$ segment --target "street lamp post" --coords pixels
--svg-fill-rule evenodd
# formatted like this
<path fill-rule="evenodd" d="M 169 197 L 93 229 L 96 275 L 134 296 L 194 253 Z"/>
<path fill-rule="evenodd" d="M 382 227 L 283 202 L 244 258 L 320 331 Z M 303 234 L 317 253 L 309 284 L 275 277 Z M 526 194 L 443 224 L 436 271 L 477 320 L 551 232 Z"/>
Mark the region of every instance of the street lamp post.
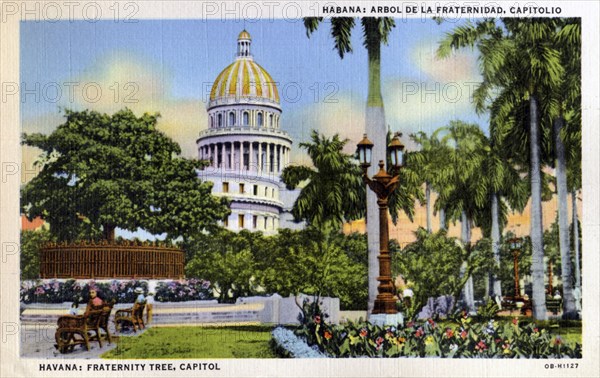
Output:
<path fill-rule="evenodd" d="M 365 183 L 376 195 L 379 208 L 380 240 L 380 249 L 378 259 L 379 263 L 378 290 L 378 294 L 373 307 L 372 314 L 380 314 L 397 315 L 396 302 L 394 298 L 394 288 L 391 275 L 391 258 L 388 247 L 389 241 L 388 218 L 388 201 L 389 197 L 399 185 L 399 174 L 390 175 L 386 172 L 383 160 L 379 161 L 379 171 L 371 178 L 368 177 L 367 170 L 371 164 L 371 160 L 373 144 L 365 134 L 363 139 L 357 144 L 360 163 L 363 170 L 363 179 Z M 389 156 L 394 173 L 398 173 L 402 163 L 402 157 L 404 146 L 399 139 L 400 134 L 396 134 L 388 147 Z M 384 322 L 393 320 L 384 318 Z"/>
<path fill-rule="evenodd" d="M 522 241 L 521 238 L 512 238 L 508 240 L 511 251 L 513 255 L 514 271 L 514 299 L 521 298 L 520 291 L 519 273 L 518 260 L 520 252 L 521 244 Z"/>

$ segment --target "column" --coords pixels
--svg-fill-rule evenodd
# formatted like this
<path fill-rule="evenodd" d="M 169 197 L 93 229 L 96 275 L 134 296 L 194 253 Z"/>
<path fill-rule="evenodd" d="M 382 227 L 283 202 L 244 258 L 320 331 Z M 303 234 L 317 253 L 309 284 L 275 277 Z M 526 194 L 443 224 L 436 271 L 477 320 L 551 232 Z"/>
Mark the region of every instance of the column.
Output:
<path fill-rule="evenodd" d="M 213 163 L 213 167 L 215 168 L 219 167 L 217 165 L 217 144 L 213 144 L 213 150 L 212 155 Z"/>
<path fill-rule="evenodd" d="M 279 164 L 280 160 L 279 155 L 279 145 L 275 144 L 274 145 L 274 167 L 273 171 L 277 173 L 279 173 Z"/>
<path fill-rule="evenodd" d="M 253 141 L 249 142 L 249 168 L 250 172 L 252 170 L 255 163 L 254 160 L 254 158 Z"/>
<path fill-rule="evenodd" d="M 266 172 L 269 173 L 271 172 L 271 156 L 270 158 L 271 147 L 269 143 L 267 143 L 266 146 Z"/>
<path fill-rule="evenodd" d="M 226 153 L 226 143 L 224 142 L 222 143 L 221 144 L 221 169 L 223 169 L 223 171 L 226 167 L 226 159 L 225 161 Z"/>
<path fill-rule="evenodd" d="M 263 162 L 262 155 L 262 143 L 260 140 L 258 143 L 258 164 L 257 171 L 261 173 L 262 173 L 262 166 Z"/>

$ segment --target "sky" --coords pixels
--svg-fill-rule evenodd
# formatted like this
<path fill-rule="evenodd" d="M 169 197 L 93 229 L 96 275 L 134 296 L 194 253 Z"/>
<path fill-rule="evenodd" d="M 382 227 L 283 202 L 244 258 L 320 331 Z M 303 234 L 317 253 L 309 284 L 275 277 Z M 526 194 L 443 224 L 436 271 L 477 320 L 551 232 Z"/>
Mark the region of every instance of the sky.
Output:
<path fill-rule="evenodd" d="M 31 21 L 21 23 L 21 115 L 23 132 L 49 133 L 64 121 L 60 108 L 89 109 L 112 113 L 126 106 L 139 115 L 145 112 L 161 112 L 159 128 L 181 145 L 184 156 L 197 157 L 195 143 L 199 132 L 207 127 L 206 102 L 213 82 L 221 71 L 235 59 L 237 35 L 245 28 L 252 35 L 252 53 L 256 61 L 267 70 L 278 84 L 283 112 L 280 125 L 294 139 L 292 163 L 309 164 L 307 157 L 298 147 L 299 142 L 307 140 L 311 130 L 316 129 L 328 136 L 338 133 L 348 139 L 347 152 L 352 152 L 363 133 L 368 81 L 367 54 L 362 42 L 360 23 L 353 29 L 352 40 L 353 52 L 340 59 L 333 47 L 329 24 L 325 22 L 309 39 L 301 21 L 275 20 L 253 22 L 210 20 L 140 20 L 135 23 L 116 23 L 107 20 L 93 23 L 84 21 L 48 23 Z M 382 47 L 381 74 L 386 120 L 391 130 L 403 132 L 409 148 L 407 135 L 417 131 L 429 133 L 455 119 L 477 124 L 487 131 L 487 117 L 475 115 L 469 94 L 480 80 L 476 52 L 463 50 L 444 60 L 436 60 L 435 53 L 439 42 L 457 23 L 437 24 L 430 20 L 398 19 L 386 46 Z M 24 146 L 23 156 L 26 166 L 34 161 L 40 152 Z"/>

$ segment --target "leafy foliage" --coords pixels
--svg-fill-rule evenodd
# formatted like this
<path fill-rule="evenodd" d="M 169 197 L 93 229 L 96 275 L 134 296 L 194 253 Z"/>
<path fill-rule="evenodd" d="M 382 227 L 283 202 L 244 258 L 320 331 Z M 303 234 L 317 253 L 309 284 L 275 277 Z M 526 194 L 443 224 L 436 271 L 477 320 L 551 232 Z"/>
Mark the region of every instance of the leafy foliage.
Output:
<path fill-rule="evenodd" d="M 534 323 L 521 326 L 517 319 L 508 322 L 502 321 L 476 322 L 464 313 L 456 323 L 440 324 L 431 319 L 421 323 L 410 322 L 403 326 L 389 326 L 383 327 L 363 322 L 334 326 L 321 319 L 301 325 L 295 333 L 304 336 L 308 344 L 314 346 L 331 357 L 432 357 L 457 358 L 582 358 L 581 344 L 577 343 L 573 346 L 565 344 L 559 336 L 554 336 L 545 329 L 540 328 Z"/>
<path fill-rule="evenodd" d="M 22 209 L 29 219 L 40 216 L 50 224 L 51 233 L 59 240 L 71 241 L 82 237 L 95 238 L 101 231 L 106 239 L 113 239 L 116 227 L 134 232 L 140 227 L 153 234 L 167 233 L 167 238 L 173 239 L 191 234 L 203 229 L 213 229 L 217 221 L 224 218 L 229 212 L 227 200 L 211 196 L 212 183 L 198 181 L 197 171 L 203 166 L 201 162 L 180 157 L 180 146 L 155 128 L 159 115 L 145 114 L 138 118 L 128 108 L 111 115 L 103 114 L 93 111 L 65 111 L 65 123 L 59 126 L 48 136 L 40 134 L 23 134 L 23 144 L 41 149 L 42 154 L 38 163 L 42 165 L 42 171 L 22 189 Z"/>
<path fill-rule="evenodd" d="M 247 231 L 243 231 L 238 234 L 225 229 L 221 229 L 213 234 L 200 234 L 186 243 L 185 249 L 193 253 L 192 257 L 185 267 L 187 277 L 201 278 L 210 281 L 211 287 L 218 291 L 220 302 L 235 302 L 236 297 L 253 295 L 256 291 L 256 284 L 255 280 L 256 264 L 250 243 L 253 238 L 257 237 L 261 234 L 254 235 Z"/>
<path fill-rule="evenodd" d="M 21 280 L 27 280 L 38 279 L 40 275 L 40 267 L 39 252 L 45 242 L 53 241 L 52 236 L 48 230 L 44 228 L 37 230 L 22 230 L 21 235 L 20 262 L 21 274 Z"/>
<path fill-rule="evenodd" d="M 301 231 L 283 229 L 276 235 L 266 237 L 261 234 L 244 231 L 237 233 L 222 229 L 219 233 L 198 236 L 186 244 L 185 248 L 191 255 L 186 267 L 187 276 L 207 279 L 218 292 L 220 301 L 233 301 L 240 296 L 277 293 L 283 296 L 295 295 L 301 293 L 309 295 L 334 296 L 339 298 L 343 309 L 366 309 L 367 295 L 366 236 L 357 234 L 348 236 L 329 230 L 324 231 L 311 227 Z"/>
<path fill-rule="evenodd" d="M 449 237 L 444 229 L 434 233 L 428 233 L 424 228 L 419 228 L 415 233 L 418 240 L 406 246 L 401 252 L 394 254 L 393 263 L 393 275 L 403 275 L 405 280 L 413 284 L 414 295 L 410 307 L 407 311 L 407 318 L 415 317 L 431 296 L 435 298 L 446 295 L 458 296 L 469 275 L 483 268 L 489 256 L 477 249 L 465 248 L 457 239 Z M 466 262 L 466 274 L 460 276 L 461 266 Z"/>
<path fill-rule="evenodd" d="M 192 278 L 188 280 L 173 281 L 167 282 L 159 282 L 156 288 L 155 298 L 159 302 L 175 302 L 212 299 L 213 295 L 211 290 L 209 290 L 210 286 L 210 282 L 204 280 Z"/>
<path fill-rule="evenodd" d="M 139 286 L 147 292 L 147 283 L 143 281 L 131 280 L 113 280 L 109 282 L 81 281 L 71 279 L 64 282 L 54 280 L 45 282 L 36 282 L 32 283 L 24 282 L 21 285 L 20 296 L 22 303 L 59 303 L 68 302 L 87 303 L 89 300 L 89 290 L 93 289 L 97 291 L 99 297 L 108 302 L 113 300 L 117 303 L 133 303 L 137 295 L 133 290 Z"/>
<path fill-rule="evenodd" d="M 314 167 L 298 166 L 287 166 L 282 173 L 282 179 L 288 189 L 294 189 L 302 182 L 308 180 L 293 206 L 292 213 L 297 221 L 303 220 L 318 227 L 330 222 L 335 225 L 339 226 L 346 221 L 359 218 L 364 215 L 366 193 L 360 169 L 351 156 L 342 152 L 348 140 L 341 140 L 337 134 L 330 138 L 323 136 L 313 129 L 310 143 L 301 143 L 300 147 L 306 150 L 313 163 Z"/>

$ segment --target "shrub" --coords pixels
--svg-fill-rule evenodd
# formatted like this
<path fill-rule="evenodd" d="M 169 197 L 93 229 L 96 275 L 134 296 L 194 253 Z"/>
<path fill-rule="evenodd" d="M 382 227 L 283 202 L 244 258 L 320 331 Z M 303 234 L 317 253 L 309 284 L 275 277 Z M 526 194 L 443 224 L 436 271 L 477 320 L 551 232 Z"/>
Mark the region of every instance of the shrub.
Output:
<path fill-rule="evenodd" d="M 155 297 L 158 302 L 176 302 L 198 300 L 205 300 L 214 298 L 210 289 L 210 282 L 205 280 L 197 279 L 190 279 L 181 281 L 161 282 L 159 283 L 156 289 Z"/>
<path fill-rule="evenodd" d="M 110 282 L 105 282 L 99 283 L 92 280 L 84 283 L 71 279 L 64 282 L 53 280 L 44 283 L 40 281 L 33 283 L 24 282 L 21 284 L 20 297 L 21 301 L 25 303 L 51 303 L 78 302 L 87 303 L 89 299 L 89 290 L 94 289 L 98 291 L 99 297 L 106 301 L 110 301 L 114 300 L 118 303 L 133 303 L 137 295 L 133 292 L 136 287 L 142 287 L 145 291 L 147 288 L 147 283 L 142 281 L 133 280 L 123 281 L 114 280 Z"/>

